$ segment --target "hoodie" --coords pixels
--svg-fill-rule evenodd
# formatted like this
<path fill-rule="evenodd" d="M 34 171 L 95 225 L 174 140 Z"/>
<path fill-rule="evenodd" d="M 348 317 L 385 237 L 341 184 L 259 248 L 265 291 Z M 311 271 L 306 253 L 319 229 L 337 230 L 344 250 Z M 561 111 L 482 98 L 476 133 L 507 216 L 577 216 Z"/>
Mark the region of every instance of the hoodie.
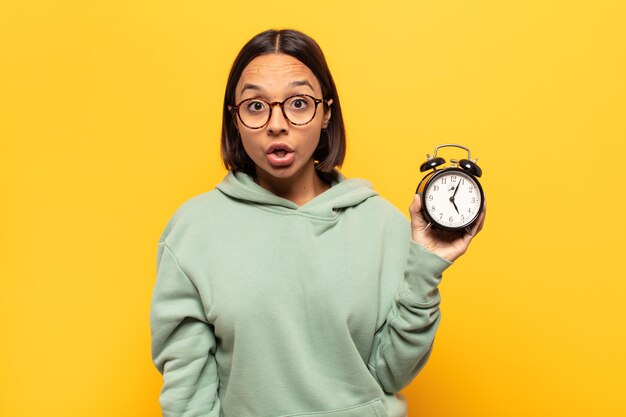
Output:
<path fill-rule="evenodd" d="M 407 401 L 398 391 L 407 386 L 427 362 L 440 319 L 438 283 L 449 262 L 412 241 L 409 221 L 393 206 L 377 194 L 366 180 L 348 179 L 336 170 L 331 188 L 301 206 L 277 196 L 256 184 L 248 174 L 230 171 L 216 189 L 191 198 L 176 210 L 158 241 L 156 280 L 151 301 L 150 317 L 153 363 L 163 376 L 160 402 L 164 417 L 407 417 Z"/>

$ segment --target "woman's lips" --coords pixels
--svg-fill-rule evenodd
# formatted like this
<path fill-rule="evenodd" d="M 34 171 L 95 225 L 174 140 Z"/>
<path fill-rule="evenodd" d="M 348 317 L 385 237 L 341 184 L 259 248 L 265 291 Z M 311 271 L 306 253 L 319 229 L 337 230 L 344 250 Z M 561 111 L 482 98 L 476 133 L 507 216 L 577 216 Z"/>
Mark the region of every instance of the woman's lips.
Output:
<path fill-rule="evenodd" d="M 279 143 L 270 145 L 266 152 L 266 155 L 269 163 L 273 166 L 279 167 L 291 165 L 295 158 L 295 153 L 292 148 L 285 144 Z"/>
<path fill-rule="evenodd" d="M 295 154 L 293 151 L 277 150 L 266 154 L 268 160 L 271 165 L 276 166 L 284 166 L 291 165 L 295 158 Z"/>

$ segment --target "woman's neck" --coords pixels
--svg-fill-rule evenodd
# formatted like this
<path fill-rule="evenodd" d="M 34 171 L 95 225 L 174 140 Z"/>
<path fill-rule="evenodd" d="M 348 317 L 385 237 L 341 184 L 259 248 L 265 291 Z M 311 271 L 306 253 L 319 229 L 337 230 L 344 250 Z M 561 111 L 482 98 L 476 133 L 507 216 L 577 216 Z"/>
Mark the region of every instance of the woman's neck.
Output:
<path fill-rule="evenodd" d="M 277 178 L 272 176 L 261 170 L 257 169 L 255 181 L 262 187 L 280 197 L 291 201 L 300 207 L 331 187 L 330 185 L 319 177 L 315 170 L 313 160 L 306 166 L 299 172 L 288 178 Z"/>

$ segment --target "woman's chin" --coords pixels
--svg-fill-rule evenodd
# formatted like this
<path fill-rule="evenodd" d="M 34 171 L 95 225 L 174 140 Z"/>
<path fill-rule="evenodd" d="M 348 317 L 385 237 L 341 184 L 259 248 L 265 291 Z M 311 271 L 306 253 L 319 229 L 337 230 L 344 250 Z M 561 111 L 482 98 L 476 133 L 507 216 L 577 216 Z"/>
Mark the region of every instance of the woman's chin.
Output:
<path fill-rule="evenodd" d="M 306 164 L 302 165 L 298 163 L 297 159 L 293 159 L 295 160 L 288 164 L 279 164 L 277 165 L 266 163 L 256 166 L 257 177 L 261 176 L 270 181 L 275 180 L 282 181 L 294 179 L 297 177 L 302 177 L 308 168 L 313 172 L 315 171 L 313 159 L 311 160 L 310 167 Z"/>

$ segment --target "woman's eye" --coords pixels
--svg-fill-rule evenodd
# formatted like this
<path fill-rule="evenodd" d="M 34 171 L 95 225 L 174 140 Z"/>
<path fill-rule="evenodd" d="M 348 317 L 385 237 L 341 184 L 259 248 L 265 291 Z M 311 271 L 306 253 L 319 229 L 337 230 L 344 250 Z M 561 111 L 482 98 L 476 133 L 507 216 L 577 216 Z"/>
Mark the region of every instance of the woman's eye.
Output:
<path fill-rule="evenodd" d="M 306 98 L 298 97 L 299 98 L 295 98 L 291 101 L 290 106 L 291 107 L 297 110 L 302 110 L 309 106 L 307 105 L 309 104 Z"/>
<path fill-rule="evenodd" d="M 250 111 L 254 112 L 263 111 L 265 108 L 265 103 L 264 103 L 261 101 L 256 100 L 248 103 L 247 108 Z"/>

